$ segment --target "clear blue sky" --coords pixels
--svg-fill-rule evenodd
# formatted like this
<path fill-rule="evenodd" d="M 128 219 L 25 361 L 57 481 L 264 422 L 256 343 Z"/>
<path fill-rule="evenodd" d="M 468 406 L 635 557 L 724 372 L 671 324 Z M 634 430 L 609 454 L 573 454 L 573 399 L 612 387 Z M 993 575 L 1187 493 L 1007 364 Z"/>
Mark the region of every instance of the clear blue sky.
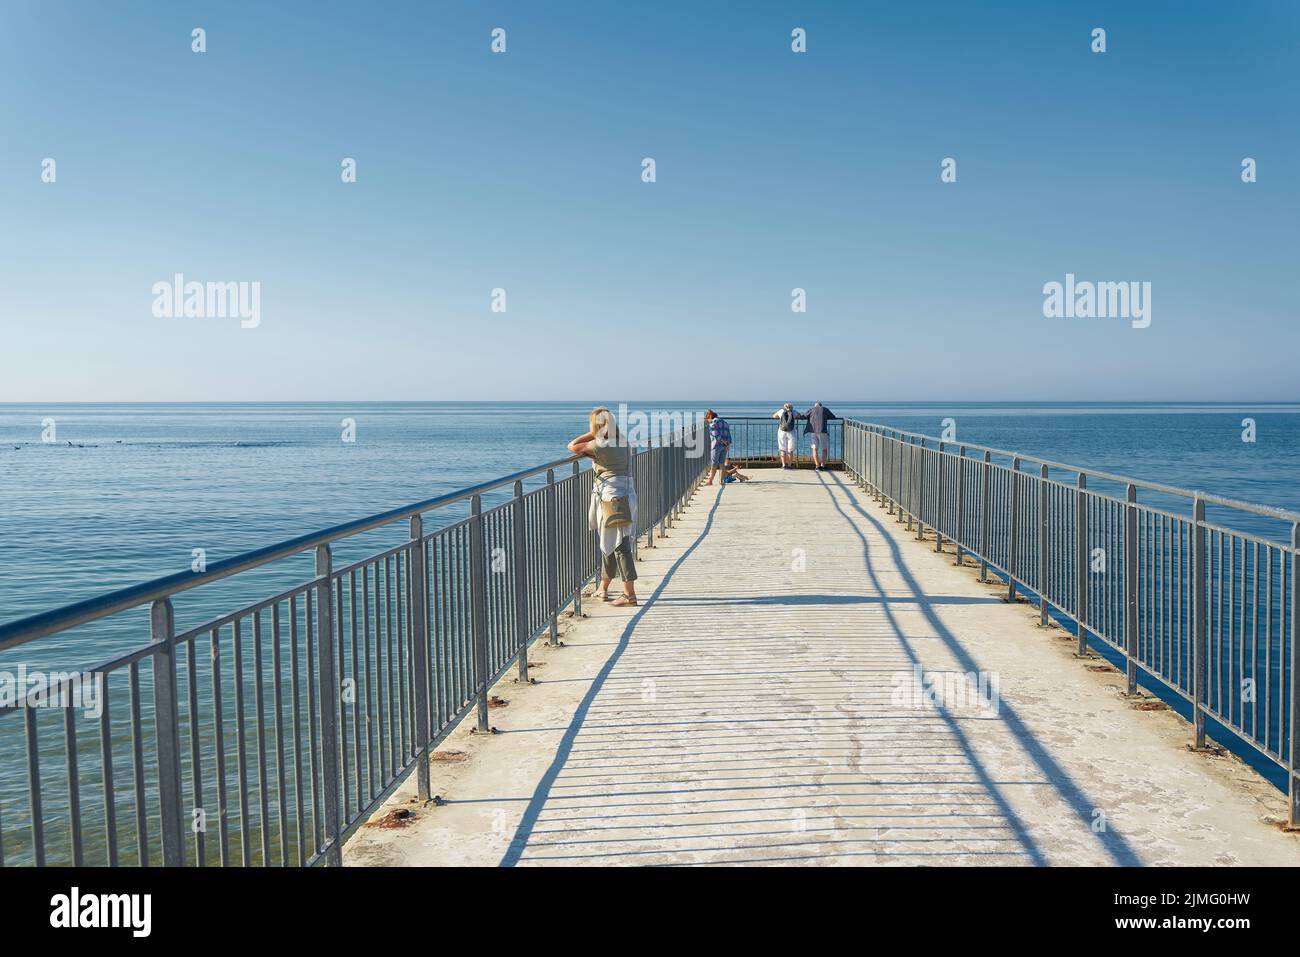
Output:
<path fill-rule="evenodd" d="M 1296 400 L 1299 152 L 1296 58 L 1300 4 L 1288 2 L 595 3 L 2 2 L 0 25 L 0 401 L 343 399 L 550 399 L 624 395 L 729 399 L 808 393 L 841 400 L 1126 399 Z M 1151 281 L 1153 324 L 1043 318 L 1042 285 L 1070 272 L 1082 279 Z M 178 272 L 194 279 L 261 282 L 261 324 L 154 318 L 151 285 Z M 491 54 L 489 31 L 507 29 L 508 53 Z M 790 30 L 807 29 L 809 53 L 791 53 Z M 790 289 L 807 289 L 808 313 L 790 312 Z M 358 160 L 358 183 L 340 182 L 342 157 Z M 958 183 L 940 183 L 939 162 L 957 159 Z M 489 311 L 492 288 L 507 289 L 508 313 Z M 1108 53 L 1091 53 L 1090 30 L 1107 29 Z M 1242 184 L 1240 161 L 1255 157 L 1260 181 Z M 191 53 L 190 30 L 206 28 L 208 53 Z M 43 158 L 57 160 L 57 184 L 39 181 Z M 640 182 L 644 156 L 657 160 L 658 182 Z"/>

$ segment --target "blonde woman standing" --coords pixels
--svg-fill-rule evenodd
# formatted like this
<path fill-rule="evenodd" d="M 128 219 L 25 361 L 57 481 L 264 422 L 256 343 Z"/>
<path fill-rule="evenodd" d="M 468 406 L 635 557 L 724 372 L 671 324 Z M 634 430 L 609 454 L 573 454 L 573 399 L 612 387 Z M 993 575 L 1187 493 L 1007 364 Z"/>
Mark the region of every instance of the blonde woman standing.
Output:
<path fill-rule="evenodd" d="M 600 583 L 595 596 L 607 602 L 609 586 L 616 574 L 623 582 L 623 593 L 612 604 L 618 608 L 638 605 L 634 583 L 637 577 L 634 561 L 634 541 L 636 536 L 637 502 L 632 470 L 634 450 L 623 441 L 609 408 L 599 407 L 590 412 L 589 431 L 568 442 L 568 451 L 593 459 L 594 482 L 588 517 L 589 528 L 597 533 L 602 558 Z"/>

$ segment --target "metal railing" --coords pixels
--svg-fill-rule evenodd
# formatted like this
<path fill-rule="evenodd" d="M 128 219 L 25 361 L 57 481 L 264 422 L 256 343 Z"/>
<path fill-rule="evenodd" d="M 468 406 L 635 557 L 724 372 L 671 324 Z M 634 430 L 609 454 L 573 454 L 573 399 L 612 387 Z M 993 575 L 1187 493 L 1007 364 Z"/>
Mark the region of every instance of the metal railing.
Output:
<path fill-rule="evenodd" d="M 779 461 L 777 438 L 778 428 L 776 420 L 769 417 L 727 416 L 726 420 L 731 430 L 732 444 L 728 458 L 738 465 L 776 465 Z M 828 422 L 828 464 L 839 464 L 843 459 L 843 419 L 833 419 Z M 811 444 L 809 438 L 803 431 L 805 422 L 800 421 L 795 431 L 796 463 L 811 464 Z"/>
<path fill-rule="evenodd" d="M 562 608 L 580 609 L 582 586 L 598 572 L 599 552 L 586 521 L 594 474 L 572 457 L 208 565 L 203 571 L 172 575 L 0 626 L 0 654 L 47 649 L 61 661 L 75 627 L 148 608 L 149 640 L 88 670 L 100 683 L 98 715 L 79 714 L 72 703 L 78 673 L 53 671 L 48 687 L 0 708 L 0 742 L 15 760 L 0 763 L 0 864 L 338 865 L 344 839 L 414 770 L 420 799 L 430 798 L 430 750 L 473 711 L 480 730 L 489 731 L 489 690 L 514 664 L 527 681 L 529 644 L 546 633 L 555 642 Z M 692 427 L 634 456 L 639 533 L 647 546 L 672 523 L 699 481 L 707 463 Z M 314 558 L 314 576 L 181 631 L 172 600 L 180 593 L 305 554 Z M 400 543 L 339 567 L 334 561 L 333 545 L 384 528 Z M 468 514 L 429 530 L 424 522 L 458 503 Z"/>
<path fill-rule="evenodd" d="M 1300 826 L 1300 774 L 1297 770 L 1300 732 L 1300 670 L 1297 666 L 1300 624 L 1300 514 L 970 444 L 946 443 L 936 438 L 851 420 L 845 423 L 845 468 L 920 540 L 929 528 L 937 550 L 952 542 L 958 565 L 966 553 L 979 561 L 982 580 L 991 566 L 1005 579 L 1008 601 L 1021 589 L 1037 598 L 1043 625 L 1052 611 L 1076 627 L 1078 654 L 1086 654 L 1090 635 L 1119 654 L 1126 668 L 1127 692 L 1136 694 L 1139 671 L 1155 679 L 1187 702 L 1193 715 L 1194 747 L 1205 748 L 1207 719 L 1212 719 L 1287 772 L 1291 827 Z"/>

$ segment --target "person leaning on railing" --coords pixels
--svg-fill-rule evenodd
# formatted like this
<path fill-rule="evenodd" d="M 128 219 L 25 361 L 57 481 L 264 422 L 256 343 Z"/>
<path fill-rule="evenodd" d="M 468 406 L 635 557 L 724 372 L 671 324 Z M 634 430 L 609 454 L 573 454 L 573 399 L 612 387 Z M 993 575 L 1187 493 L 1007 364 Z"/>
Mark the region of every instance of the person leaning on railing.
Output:
<path fill-rule="evenodd" d="M 806 420 L 805 431 L 810 440 L 814 468 L 819 470 L 827 466 L 829 451 L 828 421 L 839 418 L 818 400 L 808 411 L 799 416 Z"/>
<path fill-rule="evenodd" d="M 796 448 L 795 432 L 800 415 L 794 411 L 791 403 L 786 402 L 781 409 L 773 413 L 772 418 L 779 420 L 778 429 L 778 448 L 782 469 L 794 469 L 794 460 Z"/>
<path fill-rule="evenodd" d="M 569 451 L 593 459 L 594 481 L 588 516 L 588 527 L 597 533 L 602 558 L 601 579 L 595 597 L 608 602 L 608 589 L 616 573 L 623 581 L 623 594 L 612 603 L 618 607 L 636 606 L 638 602 L 634 584 L 637 577 L 633 552 L 636 531 L 637 501 L 632 469 L 634 452 L 620 434 L 609 408 L 597 407 L 590 415 L 588 432 L 578 436 L 568 443 Z"/>

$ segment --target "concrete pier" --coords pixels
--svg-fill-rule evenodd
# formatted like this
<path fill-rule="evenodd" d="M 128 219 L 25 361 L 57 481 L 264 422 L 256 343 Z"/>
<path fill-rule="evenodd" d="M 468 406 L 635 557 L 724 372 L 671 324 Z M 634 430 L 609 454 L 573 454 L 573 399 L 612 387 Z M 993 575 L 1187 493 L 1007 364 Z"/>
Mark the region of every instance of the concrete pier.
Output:
<path fill-rule="evenodd" d="M 668 536 L 640 553 L 640 608 L 623 610 L 584 600 L 586 618 L 561 624 L 562 648 L 537 645 L 530 656 L 536 685 L 503 680 L 493 692 L 506 702 L 490 712 L 498 735 L 470 734 L 468 723 L 444 741 L 432 765 L 433 789 L 443 803 L 420 806 L 410 781 L 345 846 L 348 865 L 706 865 L 710 864 L 1093 865 L 1300 865 L 1300 835 L 1285 832 L 1286 798 L 1231 755 L 1191 752 L 1191 725 L 1147 699 L 1125 697 L 1123 676 L 1098 659 L 1077 659 L 1072 634 L 1039 625 L 1036 607 L 1002 601 L 1006 588 L 978 582 L 975 567 L 955 568 L 951 546 L 936 554 L 932 536 L 920 543 L 841 472 L 756 470 L 751 483 L 701 488 Z"/>

